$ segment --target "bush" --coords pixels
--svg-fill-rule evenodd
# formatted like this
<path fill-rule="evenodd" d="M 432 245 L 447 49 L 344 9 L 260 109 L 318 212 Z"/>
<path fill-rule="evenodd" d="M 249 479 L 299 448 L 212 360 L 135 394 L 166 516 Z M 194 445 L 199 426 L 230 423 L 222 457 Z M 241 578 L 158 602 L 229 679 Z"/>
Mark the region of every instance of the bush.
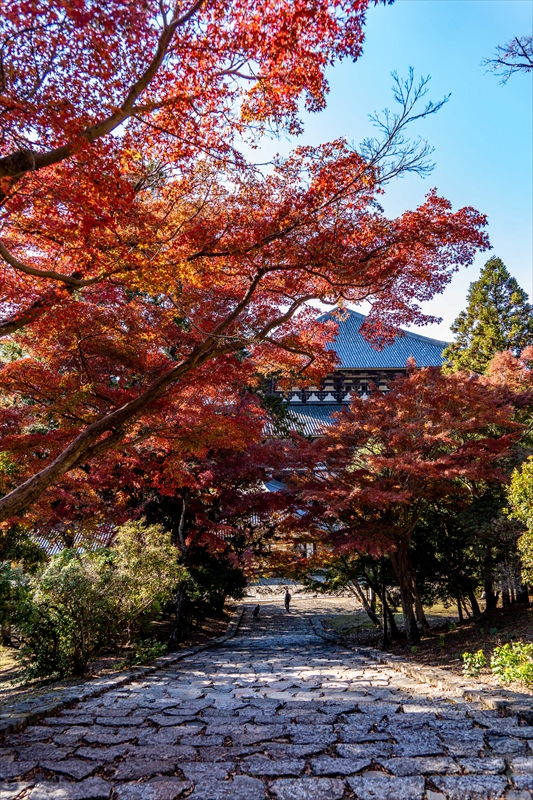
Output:
<path fill-rule="evenodd" d="M 113 542 L 113 564 L 115 569 L 113 590 L 117 618 L 120 619 L 123 636 L 129 642 L 133 641 L 141 630 L 156 616 L 160 613 L 162 607 L 170 598 L 178 585 L 187 579 L 188 573 L 178 561 L 178 553 L 171 540 L 171 535 L 159 525 L 147 526 L 142 520 L 128 523 L 120 528 Z"/>
<path fill-rule="evenodd" d="M 462 656 L 463 664 L 463 672 L 466 677 L 479 677 L 481 669 L 485 667 L 487 663 L 483 650 L 479 649 L 476 653 L 463 652 Z"/>
<path fill-rule="evenodd" d="M 11 640 L 11 628 L 13 623 L 18 615 L 18 611 L 26 599 L 28 592 L 28 578 L 20 568 L 13 568 L 9 563 L 0 563 L 0 627 L 2 640 L 0 644 L 9 645 Z"/>
<path fill-rule="evenodd" d="M 499 647 L 495 648 L 491 661 L 491 667 L 492 671 L 502 683 L 520 682 L 524 683 L 527 687 L 533 686 L 533 643 L 519 642 L 507 643 Z"/>
<path fill-rule="evenodd" d="M 47 678 L 60 678 L 74 674 L 83 675 L 89 659 L 102 645 L 113 639 L 117 623 L 112 595 L 113 570 L 111 557 L 107 551 L 81 554 L 71 549 L 65 549 L 58 555 L 53 557 L 50 562 L 38 575 L 31 579 L 31 593 L 19 613 L 18 625 L 23 641 L 19 656 L 24 666 L 24 679 Z"/>
<path fill-rule="evenodd" d="M 247 581 L 241 568 L 232 563 L 231 559 L 225 555 L 215 555 L 202 548 L 197 548 L 189 554 L 190 564 L 189 568 L 190 580 L 187 585 L 187 594 L 192 616 L 199 620 L 213 613 L 220 613 L 223 609 L 226 598 L 243 599 Z"/>
<path fill-rule="evenodd" d="M 24 666 L 23 680 L 39 678 L 61 678 L 85 673 L 89 659 L 104 647 L 113 644 L 135 642 L 142 628 L 161 612 L 161 607 L 170 597 L 177 584 L 184 579 L 186 572 L 179 564 L 177 553 L 168 534 L 159 526 L 147 526 L 142 521 L 126 524 L 118 531 L 113 548 L 81 553 L 69 548 L 53 557 L 45 568 L 30 580 L 28 596 L 19 609 L 17 623 L 24 643 L 18 654 Z"/>
<path fill-rule="evenodd" d="M 139 665 L 145 665 L 166 654 L 168 650 L 168 646 L 156 640 L 151 639 L 142 641 L 136 644 L 134 649 L 130 656 L 124 661 L 117 665 L 116 669 L 119 670 L 128 667 Z"/>

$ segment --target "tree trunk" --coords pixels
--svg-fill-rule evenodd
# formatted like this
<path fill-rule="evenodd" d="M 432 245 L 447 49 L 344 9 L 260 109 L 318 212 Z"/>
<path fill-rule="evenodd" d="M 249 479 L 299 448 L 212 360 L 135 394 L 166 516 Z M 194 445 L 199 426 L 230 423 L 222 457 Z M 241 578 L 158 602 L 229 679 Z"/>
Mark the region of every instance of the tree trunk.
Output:
<path fill-rule="evenodd" d="M 360 600 L 362 604 L 365 611 L 373 623 L 381 627 L 381 623 L 379 617 L 375 613 L 369 604 L 366 597 L 364 592 L 357 579 L 353 577 L 351 582 L 355 590 L 355 594 Z"/>
<path fill-rule="evenodd" d="M 416 617 L 418 622 L 426 633 L 430 633 L 430 627 L 426 617 L 418 591 L 414 572 L 410 569 L 411 584 L 412 594 L 414 598 Z"/>
<path fill-rule="evenodd" d="M 387 593 L 385 591 L 385 606 L 388 618 L 390 633 L 393 638 L 399 638 L 399 630 L 390 606 L 386 598 Z M 371 578 L 365 572 L 365 578 L 373 590 L 375 595 L 379 597 L 383 603 L 382 591 L 379 584 L 376 579 L 375 575 Z"/>
<path fill-rule="evenodd" d="M 484 580 L 485 602 L 485 611 L 489 611 L 495 609 L 497 605 L 497 598 L 495 593 L 493 584 L 494 578 L 493 571 L 492 548 L 487 546 L 484 559 Z"/>
<path fill-rule="evenodd" d="M 386 599 L 386 586 L 384 564 L 384 558 L 381 556 L 381 588 L 383 632 L 383 648 L 385 649 L 389 646 L 388 627 L 387 623 L 388 619 Z"/>
<path fill-rule="evenodd" d="M 503 607 L 507 607 L 511 605 L 510 594 L 508 589 L 504 589 L 503 591 L 502 589 L 502 603 Z"/>
<path fill-rule="evenodd" d="M 401 542 L 397 552 L 390 554 L 391 563 L 399 584 L 404 625 L 404 629 L 407 639 L 408 644 L 413 646 L 420 644 L 420 636 L 413 608 L 413 598 L 411 588 L 411 579 L 407 555 L 408 542 Z"/>
<path fill-rule="evenodd" d="M 175 520 L 172 532 L 172 540 L 180 552 L 181 562 L 185 565 L 187 561 L 188 549 L 185 537 L 185 525 L 188 507 L 189 497 L 189 489 L 183 489 L 182 506 L 179 519 Z M 183 610 L 185 603 L 187 594 L 185 585 L 181 583 L 178 587 L 174 596 L 174 621 L 168 647 L 171 652 L 176 650 L 181 638 L 182 632 Z"/>
<path fill-rule="evenodd" d="M 371 608 L 374 613 L 376 613 L 376 594 L 373 588 L 371 586 L 369 589 L 369 603 Z"/>
<path fill-rule="evenodd" d="M 468 619 L 472 619 L 472 615 L 466 603 L 464 596 L 460 599 L 462 599 L 462 605 Z"/>
<path fill-rule="evenodd" d="M 467 593 L 471 605 L 474 618 L 478 618 L 480 616 L 481 612 L 477 599 L 473 590 L 471 588 Z"/>
<path fill-rule="evenodd" d="M 408 553 L 406 557 L 407 561 L 412 596 L 414 600 L 416 619 L 426 634 L 430 632 L 430 627 L 425 614 L 418 590 L 415 573 L 411 560 Z"/>
<path fill-rule="evenodd" d="M 181 628 L 183 607 L 186 599 L 186 590 L 184 585 L 181 585 L 176 592 L 174 596 L 174 621 L 168 647 L 171 652 L 176 650 L 181 638 Z"/>
<path fill-rule="evenodd" d="M 464 620 L 463 611 L 461 603 L 461 599 L 460 596 L 457 596 L 456 601 L 457 606 L 458 618 L 459 623 L 462 623 Z"/>
<path fill-rule="evenodd" d="M 385 597 L 385 605 L 389 622 L 390 631 L 392 638 L 399 638 L 399 630 L 397 624 L 390 606 Z"/>

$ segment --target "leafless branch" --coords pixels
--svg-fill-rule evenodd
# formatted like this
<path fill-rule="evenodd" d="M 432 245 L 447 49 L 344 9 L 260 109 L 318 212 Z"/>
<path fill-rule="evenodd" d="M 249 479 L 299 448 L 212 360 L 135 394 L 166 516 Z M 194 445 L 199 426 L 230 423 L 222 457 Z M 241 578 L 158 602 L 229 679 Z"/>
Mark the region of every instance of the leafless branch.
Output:
<path fill-rule="evenodd" d="M 502 84 L 505 84 L 512 75 L 517 72 L 530 72 L 533 68 L 533 34 L 514 38 L 506 44 L 498 46 L 495 54 L 492 58 L 483 60 L 482 64 L 499 76 Z"/>

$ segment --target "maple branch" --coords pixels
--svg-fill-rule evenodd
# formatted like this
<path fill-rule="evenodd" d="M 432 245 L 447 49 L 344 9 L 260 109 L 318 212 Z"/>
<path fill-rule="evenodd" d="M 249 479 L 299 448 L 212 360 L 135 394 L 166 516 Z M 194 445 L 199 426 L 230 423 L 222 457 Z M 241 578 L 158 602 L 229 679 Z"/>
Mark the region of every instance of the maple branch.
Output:
<path fill-rule="evenodd" d="M 107 448 L 116 440 L 115 436 L 109 437 L 108 446 L 104 448 L 105 442 L 98 442 L 101 436 L 110 431 L 119 431 L 126 423 L 130 422 L 161 396 L 169 387 L 177 382 L 193 369 L 201 366 L 214 355 L 209 346 L 212 342 L 206 341 L 197 347 L 186 360 L 160 375 L 137 397 L 91 424 L 72 441 L 53 462 L 12 491 L 0 500 L 0 522 L 12 516 L 20 513 L 39 497 L 53 482 L 84 460 L 84 456 L 95 444 L 102 445 L 100 452 Z M 221 355 L 229 349 L 220 347 L 216 355 Z"/>
<path fill-rule="evenodd" d="M 61 299 L 58 290 L 54 288 L 43 295 L 25 310 L 17 313 L 11 319 L 0 321 L 0 338 L 10 335 L 16 332 L 37 319 Z"/>
<path fill-rule="evenodd" d="M 0 240 L 0 254 L 6 263 L 15 269 L 29 275 L 40 278 L 51 279 L 59 281 L 73 288 L 79 288 L 91 285 L 104 279 L 111 273 L 103 274 L 94 278 L 82 280 L 75 277 L 75 275 L 70 276 L 50 270 L 40 270 L 22 262 L 10 253 Z"/>
<path fill-rule="evenodd" d="M 175 16 L 169 24 L 164 26 L 154 56 L 145 71 L 130 88 L 121 106 L 111 114 L 79 132 L 77 136 L 68 143 L 44 152 L 25 149 L 21 149 L 0 159 L 0 204 L 5 200 L 9 191 L 24 174 L 56 164 L 72 156 L 81 142 L 92 143 L 110 133 L 130 117 L 136 101 L 149 85 L 159 70 L 168 51 L 172 39 L 176 30 L 192 18 L 200 9 L 205 0 L 196 0 L 187 12 L 179 17 Z"/>
<path fill-rule="evenodd" d="M 265 336 L 264 340 L 279 348 L 297 355 L 302 355 L 307 356 L 308 362 L 300 369 L 299 369 L 297 374 L 300 374 L 304 372 L 313 364 L 317 356 L 310 351 L 303 348 L 298 348 L 287 345 L 268 336 Z"/>

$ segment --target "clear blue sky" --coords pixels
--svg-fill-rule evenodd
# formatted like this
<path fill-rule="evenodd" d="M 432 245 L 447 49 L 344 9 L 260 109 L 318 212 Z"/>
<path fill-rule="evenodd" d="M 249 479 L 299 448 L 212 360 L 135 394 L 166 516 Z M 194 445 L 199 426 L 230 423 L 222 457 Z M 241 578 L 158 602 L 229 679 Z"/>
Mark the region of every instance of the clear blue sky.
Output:
<path fill-rule="evenodd" d="M 419 204 L 433 185 L 457 207 L 471 205 L 488 215 L 492 251 L 479 255 L 471 268 L 460 270 L 447 290 L 425 306 L 428 311 L 443 318 L 443 324 L 423 328 L 419 332 L 442 339 L 453 338 L 448 327 L 464 306 L 469 283 L 477 278 L 481 267 L 491 255 L 498 255 L 531 297 L 533 288 L 533 75 L 516 74 L 503 87 L 496 76 L 481 67 L 482 58 L 491 56 L 497 46 L 517 35 L 523 35 L 533 30 L 533 0 L 398 0 L 391 6 L 371 8 L 368 15 L 364 54 L 356 64 L 344 62 L 329 71 L 330 93 L 327 109 L 322 114 L 306 116 L 306 131 L 298 141 L 316 144 L 342 135 L 357 143 L 371 132 L 367 114 L 391 105 L 391 72 L 396 69 L 402 76 L 412 65 L 417 76 L 431 74 L 429 97 L 435 100 L 451 92 L 450 102 L 434 117 L 420 123 L 416 130 L 434 146 L 435 170 L 429 178 L 405 177 L 390 186 L 383 202 L 388 215 L 396 215 Z M 277 142 L 274 149 L 287 152 L 290 142 Z M 270 154 L 271 144 L 264 150 Z"/>

